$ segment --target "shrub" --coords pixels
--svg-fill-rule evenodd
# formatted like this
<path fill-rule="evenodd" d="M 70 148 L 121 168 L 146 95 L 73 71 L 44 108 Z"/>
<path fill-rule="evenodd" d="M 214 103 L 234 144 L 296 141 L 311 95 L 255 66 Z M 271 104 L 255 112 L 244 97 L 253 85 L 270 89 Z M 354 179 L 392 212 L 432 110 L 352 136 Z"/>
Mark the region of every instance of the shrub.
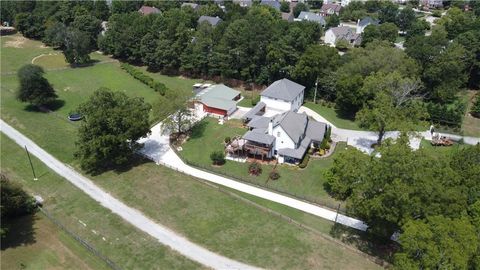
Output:
<path fill-rule="evenodd" d="M 136 69 L 132 66 L 126 63 L 121 63 L 121 68 L 123 69 L 132 76 L 136 79 L 140 81 L 161 94 L 163 96 L 167 90 L 167 87 L 162 83 L 154 81 L 155 80 L 142 72 Z"/>
<path fill-rule="evenodd" d="M 269 179 L 274 180 L 276 180 L 280 178 L 280 175 L 277 170 L 273 169 L 269 174 Z"/>
<path fill-rule="evenodd" d="M 310 156 L 309 155 L 305 155 L 302 160 L 300 164 L 299 165 L 300 168 L 305 168 L 307 165 L 309 161 Z"/>
<path fill-rule="evenodd" d="M 226 138 L 225 136 L 224 142 L 228 144 L 229 143 L 231 142 L 231 138 L 227 136 Z"/>
<path fill-rule="evenodd" d="M 327 129 L 325 138 L 326 138 L 328 142 L 332 142 L 331 137 L 331 127 L 328 127 Z"/>
<path fill-rule="evenodd" d="M 433 18 L 434 17 L 440 18 L 442 16 L 442 12 L 439 10 L 434 10 L 432 14 Z"/>
<path fill-rule="evenodd" d="M 260 96 L 256 95 L 258 96 L 253 97 L 251 101 L 252 106 L 255 106 L 260 100 Z"/>
<path fill-rule="evenodd" d="M 212 161 L 214 165 L 223 165 L 225 162 L 225 155 L 223 151 L 219 150 L 218 151 L 214 151 L 210 154 L 210 158 Z"/>
<path fill-rule="evenodd" d="M 249 170 L 249 174 L 252 175 L 258 176 L 259 175 L 262 173 L 262 169 L 260 164 L 258 162 L 254 162 L 250 164 L 248 170 Z"/>
<path fill-rule="evenodd" d="M 470 111 L 471 115 L 477 118 L 480 118 L 480 93 L 477 93 L 475 98 L 476 98 Z"/>
<path fill-rule="evenodd" d="M 348 41 L 344 39 L 341 39 L 337 41 L 335 45 L 336 48 L 341 51 L 346 51 L 350 46 L 349 42 Z"/>

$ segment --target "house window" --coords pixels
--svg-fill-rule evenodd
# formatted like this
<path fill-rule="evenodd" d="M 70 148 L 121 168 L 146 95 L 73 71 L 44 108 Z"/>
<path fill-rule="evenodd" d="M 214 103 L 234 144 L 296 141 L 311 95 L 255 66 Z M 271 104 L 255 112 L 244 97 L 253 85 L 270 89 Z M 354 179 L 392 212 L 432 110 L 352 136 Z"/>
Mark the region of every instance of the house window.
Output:
<path fill-rule="evenodd" d="M 280 137 L 281 135 L 281 133 L 279 132 L 277 132 L 277 137 Z"/>

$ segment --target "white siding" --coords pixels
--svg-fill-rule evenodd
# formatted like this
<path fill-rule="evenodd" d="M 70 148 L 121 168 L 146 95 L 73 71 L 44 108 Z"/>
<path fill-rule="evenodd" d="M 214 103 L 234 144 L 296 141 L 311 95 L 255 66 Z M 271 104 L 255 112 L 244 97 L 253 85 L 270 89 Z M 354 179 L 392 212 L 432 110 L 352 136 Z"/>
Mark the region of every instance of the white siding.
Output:
<path fill-rule="evenodd" d="M 273 130 L 273 136 L 277 137 L 276 138 L 275 143 L 275 150 L 277 150 L 285 148 L 295 149 L 295 144 L 292 140 L 287 134 L 280 126 L 276 126 Z"/>
<path fill-rule="evenodd" d="M 331 46 L 335 46 L 336 42 L 336 38 L 332 30 L 330 29 L 326 31 L 325 36 L 324 42 L 327 44 L 329 44 Z"/>
<path fill-rule="evenodd" d="M 293 105 L 289 102 L 283 100 L 270 98 L 269 97 L 261 96 L 261 100 L 260 101 L 265 103 L 268 110 L 268 108 L 270 108 L 283 111 L 287 111 L 291 110 L 292 106 Z"/>

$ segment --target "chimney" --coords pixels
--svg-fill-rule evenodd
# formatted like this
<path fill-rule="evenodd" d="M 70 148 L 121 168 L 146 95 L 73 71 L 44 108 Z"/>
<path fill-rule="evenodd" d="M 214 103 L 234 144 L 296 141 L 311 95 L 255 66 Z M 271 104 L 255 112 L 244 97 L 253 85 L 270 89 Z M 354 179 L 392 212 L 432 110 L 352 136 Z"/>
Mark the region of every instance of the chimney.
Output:
<path fill-rule="evenodd" d="M 270 119 L 270 121 L 268 125 L 268 135 L 273 135 L 273 119 Z"/>

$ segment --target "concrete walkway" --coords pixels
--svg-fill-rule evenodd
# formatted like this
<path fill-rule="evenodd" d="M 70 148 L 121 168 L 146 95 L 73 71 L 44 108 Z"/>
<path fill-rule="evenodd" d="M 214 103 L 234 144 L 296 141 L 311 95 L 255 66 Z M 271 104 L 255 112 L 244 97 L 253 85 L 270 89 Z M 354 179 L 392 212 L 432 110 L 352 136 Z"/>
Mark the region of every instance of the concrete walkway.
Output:
<path fill-rule="evenodd" d="M 210 268 L 219 269 L 255 269 L 255 267 L 232 260 L 212 252 L 190 241 L 182 236 L 152 220 L 139 211 L 126 205 L 97 186 L 90 180 L 64 164 L 49 154 L 29 139 L 0 119 L 0 130 L 22 147 L 27 146 L 29 152 L 38 158 L 50 168 L 80 189 L 103 206 L 109 209 L 137 228 L 147 233 L 158 240 L 161 243 L 175 250 L 190 259 Z"/>
<path fill-rule="evenodd" d="M 319 206 L 296 199 L 237 181 L 192 167 L 184 163 L 182 160 L 169 145 L 168 136 L 161 135 L 161 124 L 157 124 L 152 128 L 151 133 L 148 137 L 139 140 L 140 143 L 144 143 L 144 147 L 141 151 L 142 154 L 154 161 L 159 165 L 163 165 L 186 174 L 217 184 L 221 185 L 252 195 L 284 205 L 300 210 L 331 221 L 337 220 L 337 222 L 350 227 L 364 231 L 366 230 L 367 225 L 361 221 L 341 214 L 337 216 L 336 212 Z"/>
<path fill-rule="evenodd" d="M 345 141 L 349 145 L 369 154 L 373 152 L 373 150 L 370 146 L 377 141 L 378 135 L 376 132 L 368 131 L 363 131 L 343 129 L 337 127 L 316 112 L 304 106 L 299 109 L 300 113 L 304 112 L 315 120 L 327 123 L 332 127 L 332 140 L 337 141 Z M 414 150 L 419 149 L 422 138 L 429 140 L 433 139 L 429 131 L 425 131 L 423 132 L 417 132 L 410 136 L 410 145 Z M 463 139 L 464 143 L 474 145 L 480 142 L 480 138 L 443 133 L 438 133 L 441 135 L 450 138 L 456 141 Z M 401 134 L 397 131 L 390 132 L 386 132 L 384 139 L 391 138 L 396 139 Z"/>

